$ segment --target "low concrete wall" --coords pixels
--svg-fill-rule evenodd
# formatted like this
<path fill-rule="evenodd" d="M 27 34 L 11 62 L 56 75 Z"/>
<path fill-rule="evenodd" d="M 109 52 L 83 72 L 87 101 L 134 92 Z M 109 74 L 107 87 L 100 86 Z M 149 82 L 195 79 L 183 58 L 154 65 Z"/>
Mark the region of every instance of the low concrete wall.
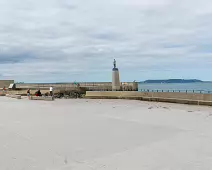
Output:
<path fill-rule="evenodd" d="M 27 90 L 17 90 L 19 91 L 15 90 L 11 90 L 13 91 L 8 91 L 7 94 L 14 95 L 19 95 L 26 96 L 27 94 Z M 41 93 L 44 94 L 48 92 L 49 94 L 49 90 L 46 90 L 45 89 L 41 90 Z M 37 90 L 30 90 L 31 94 L 34 95 Z M 54 93 L 57 93 L 59 91 L 55 90 L 54 89 Z"/>
<path fill-rule="evenodd" d="M 129 99 L 143 100 L 150 101 L 169 102 L 175 103 L 192 104 L 211 105 L 212 105 L 212 94 L 202 94 L 180 93 L 170 93 L 166 92 L 162 93 L 152 92 L 128 92 L 124 91 L 120 92 L 106 92 L 98 91 L 100 92 L 94 91 L 95 92 L 87 91 L 86 94 L 86 98 L 110 98 Z"/>

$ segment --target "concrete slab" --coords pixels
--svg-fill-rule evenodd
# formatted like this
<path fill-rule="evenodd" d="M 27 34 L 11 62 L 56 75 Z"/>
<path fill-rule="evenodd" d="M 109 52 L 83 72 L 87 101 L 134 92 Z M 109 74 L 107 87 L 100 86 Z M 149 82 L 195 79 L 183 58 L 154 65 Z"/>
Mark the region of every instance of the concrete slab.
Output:
<path fill-rule="evenodd" d="M 16 95 L 6 94 L 6 97 L 14 98 L 19 99 L 21 99 L 21 95 Z"/>
<path fill-rule="evenodd" d="M 36 96 L 30 96 L 30 100 L 40 100 L 49 101 L 53 101 L 54 99 L 54 97 L 50 96 L 46 97 L 40 96 L 42 97 Z"/>

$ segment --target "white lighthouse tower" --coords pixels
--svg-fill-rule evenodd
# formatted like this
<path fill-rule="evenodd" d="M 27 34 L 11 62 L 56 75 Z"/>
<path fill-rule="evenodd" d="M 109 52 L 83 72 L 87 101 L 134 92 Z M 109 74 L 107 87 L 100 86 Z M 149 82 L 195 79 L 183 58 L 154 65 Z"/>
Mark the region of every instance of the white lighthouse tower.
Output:
<path fill-rule="evenodd" d="M 116 61 L 114 58 L 113 66 L 114 64 L 114 68 L 112 70 L 112 90 L 115 91 L 119 91 L 121 88 L 119 75 L 119 71 L 117 67 L 116 66 Z"/>

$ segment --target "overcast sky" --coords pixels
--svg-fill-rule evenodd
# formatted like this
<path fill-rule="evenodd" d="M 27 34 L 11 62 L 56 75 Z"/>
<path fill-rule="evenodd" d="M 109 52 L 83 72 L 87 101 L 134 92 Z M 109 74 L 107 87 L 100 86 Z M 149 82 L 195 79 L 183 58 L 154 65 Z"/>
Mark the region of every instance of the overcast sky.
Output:
<path fill-rule="evenodd" d="M 15 79 L 15 81 L 32 82 L 58 82 L 81 81 L 111 81 L 111 72 L 113 65 L 113 59 L 116 58 L 120 74 L 121 81 L 131 81 L 135 80 L 140 81 L 147 79 L 185 78 L 195 78 L 205 80 L 212 80 L 212 46 L 212 0 L 7 0 L 0 0 L 0 79 Z"/>

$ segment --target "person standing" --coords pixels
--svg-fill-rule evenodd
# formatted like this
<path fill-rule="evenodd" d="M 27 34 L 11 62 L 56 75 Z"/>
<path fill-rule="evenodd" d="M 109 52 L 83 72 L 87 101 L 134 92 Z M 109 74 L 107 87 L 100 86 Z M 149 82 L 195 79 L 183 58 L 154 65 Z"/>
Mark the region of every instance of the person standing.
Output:
<path fill-rule="evenodd" d="M 28 89 L 27 92 L 28 99 L 30 99 L 30 89 Z"/>
<path fill-rule="evenodd" d="M 51 85 L 50 90 L 50 96 L 53 96 L 53 87 Z"/>

